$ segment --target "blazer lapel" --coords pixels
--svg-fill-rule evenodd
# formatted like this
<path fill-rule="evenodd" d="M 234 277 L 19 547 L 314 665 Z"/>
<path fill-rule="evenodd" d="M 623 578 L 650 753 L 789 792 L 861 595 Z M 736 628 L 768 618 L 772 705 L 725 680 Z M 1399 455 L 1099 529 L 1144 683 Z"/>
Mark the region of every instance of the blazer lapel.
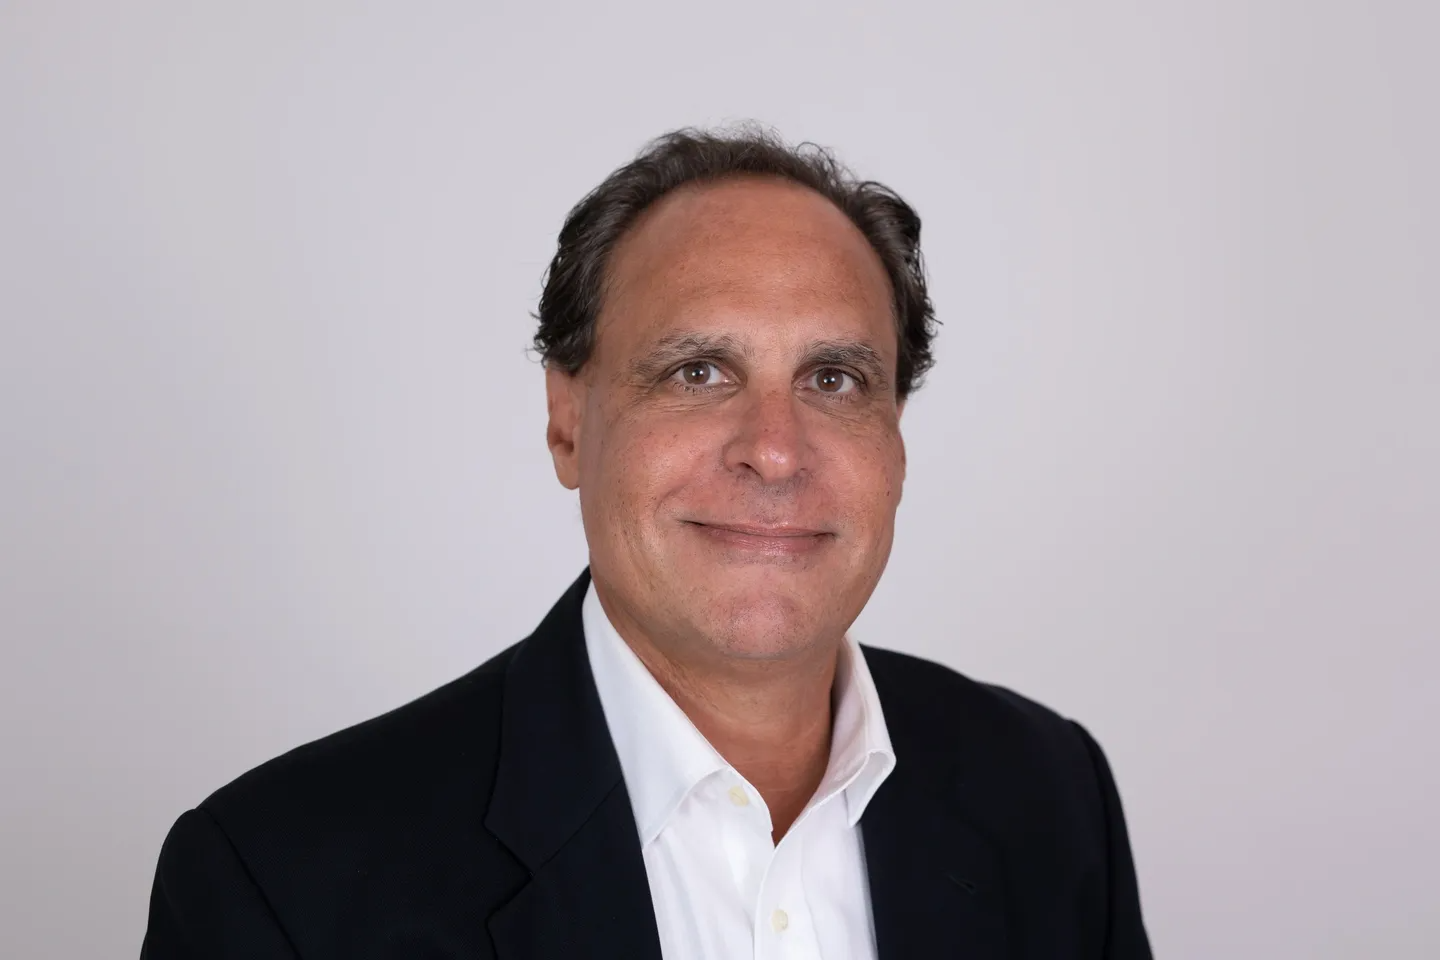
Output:
<path fill-rule="evenodd" d="M 897 746 L 897 767 L 868 804 L 861 825 L 879 960 L 905 960 L 912 957 L 942 958 L 963 957 L 967 960 L 997 960 L 1006 954 L 1002 877 L 998 855 L 984 838 L 937 810 L 920 780 L 925 771 L 901 772 L 900 750 Z"/>
<path fill-rule="evenodd" d="M 509 667 L 505 683 L 500 758 L 485 826 L 531 871 L 531 881 L 488 922 L 500 960 L 559 957 L 628 960 L 661 960 L 659 941 L 645 868 L 631 806 L 591 673 L 583 637 L 581 606 L 590 579 L 587 569 L 516 653 Z"/>
<path fill-rule="evenodd" d="M 980 832 L 962 818 L 955 758 L 934 750 L 923 719 L 908 715 L 904 690 L 890 684 L 876 659 L 868 658 L 897 758 L 896 766 L 868 804 L 860 824 L 880 960 L 906 960 L 913 957 L 998 960 L 1006 955 L 1007 939 L 1002 865 L 999 850 Z"/>
<path fill-rule="evenodd" d="M 621 783 L 610 793 L 576 835 L 537 870 L 528 886 L 490 919 L 489 927 L 499 959 L 506 960 L 529 958 L 614 958 L 618 960 L 660 960 L 661 954 L 645 868 L 640 853 L 628 797 Z"/>

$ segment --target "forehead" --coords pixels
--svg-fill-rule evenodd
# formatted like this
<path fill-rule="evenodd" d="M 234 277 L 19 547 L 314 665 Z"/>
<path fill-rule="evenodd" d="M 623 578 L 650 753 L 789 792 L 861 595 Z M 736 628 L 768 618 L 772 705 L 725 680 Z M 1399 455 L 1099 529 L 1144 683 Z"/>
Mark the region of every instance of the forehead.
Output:
<path fill-rule="evenodd" d="M 655 203 L 624 236 L 612 254 L 598 340 L 622 348 L 685 328 L 712 329 L 720 326 L 737 335 L 818 338 L 848 337 L 872 340 L 877 349 L 894 352 L 895 338 L 889 281 L 878 255 L 846 215 L 823 196 L 789 181 L 766 178 L 745 178 L 682 188 Z"/>

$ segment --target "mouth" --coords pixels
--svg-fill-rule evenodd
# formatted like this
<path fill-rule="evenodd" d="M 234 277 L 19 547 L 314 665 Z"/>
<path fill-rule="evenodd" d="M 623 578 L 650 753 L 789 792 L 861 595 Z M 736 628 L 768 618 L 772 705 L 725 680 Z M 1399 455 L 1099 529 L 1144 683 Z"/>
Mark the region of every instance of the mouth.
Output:
<path fill-rule="evenodd" d="M 742 552 L 779 557 L 801 556 L 816 551 L 833 539 L 833 534 L 824 530 L 785 524 L 774 525 L 742 523 L 707 523 L 696 521 L 684 521 L 687 525 L 718 545 Z"/>

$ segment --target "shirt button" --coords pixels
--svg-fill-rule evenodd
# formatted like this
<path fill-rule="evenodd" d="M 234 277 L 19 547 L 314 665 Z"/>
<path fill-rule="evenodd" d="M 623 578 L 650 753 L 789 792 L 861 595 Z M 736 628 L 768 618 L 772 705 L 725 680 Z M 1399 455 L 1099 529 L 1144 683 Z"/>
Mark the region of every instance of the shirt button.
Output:
<path fill-rule="evenodd" d="M 736 785 L 731 787 L 728 792 L 729 799 L 736 807 L 744 807 L 749 805 L 750 801 L 748 796 L 744 789 L 740 786 Z"/>
<path fill-rule="evenodd" d="M 771 919 L 772 928 L 778 933 L 783 933 L 788 927 L 788 916 L 786 912 L 780 909 L 776 909 L 773 913 Z"/>

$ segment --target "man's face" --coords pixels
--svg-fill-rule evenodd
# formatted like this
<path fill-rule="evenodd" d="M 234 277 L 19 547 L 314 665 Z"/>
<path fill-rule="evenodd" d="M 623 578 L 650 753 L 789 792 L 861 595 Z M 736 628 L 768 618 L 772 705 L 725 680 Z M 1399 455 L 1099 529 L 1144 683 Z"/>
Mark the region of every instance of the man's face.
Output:
<path fill-rule="evenodd" d="M 577 375 L 548 371 L 549 441 L 562 484 L 579 490 L 592 573 L 608 612 L 623 634 L 638 630 L 654 644 L 690 656 L 771 659 L 799 656 L 839 639 L 869 599 L 889 556 L 905 464 L 895 380 L 898 347 L 888 278 L 877 256 L 848 217 L 818 194 L 784 181 L 750 178 L 681 189 L 649 209 L 614 250 L 592 357 Z"/>

